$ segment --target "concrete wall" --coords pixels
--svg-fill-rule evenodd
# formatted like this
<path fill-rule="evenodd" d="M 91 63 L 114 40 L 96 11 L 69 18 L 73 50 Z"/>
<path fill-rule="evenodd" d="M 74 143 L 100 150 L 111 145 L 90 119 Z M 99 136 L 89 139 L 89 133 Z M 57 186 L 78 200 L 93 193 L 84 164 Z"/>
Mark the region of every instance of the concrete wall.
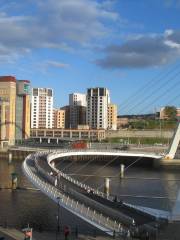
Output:
<path fill-rule="evenodd" d="M 134 137 L 138 138 L 140 137 L 159 138 L 172 138 L 174 131 L 172 130 L 161 131 L 159 130 L 119 130 L 115 131 L 106 131 L 106 137 L 109 138 L 117 138 L 115 137 L 122 138 Z"/>

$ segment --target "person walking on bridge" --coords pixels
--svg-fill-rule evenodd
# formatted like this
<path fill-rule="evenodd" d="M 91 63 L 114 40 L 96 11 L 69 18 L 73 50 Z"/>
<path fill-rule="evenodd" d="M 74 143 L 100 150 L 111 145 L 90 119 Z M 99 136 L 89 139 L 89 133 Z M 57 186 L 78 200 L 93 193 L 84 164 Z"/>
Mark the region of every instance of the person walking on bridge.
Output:
<path fill-rule="evenodd" d="M 68 240 L 68 237 L 70 233 L 70 230 L 68 226 L 65 226 L 64 228 L 64 232 L 65 240 Z"/>

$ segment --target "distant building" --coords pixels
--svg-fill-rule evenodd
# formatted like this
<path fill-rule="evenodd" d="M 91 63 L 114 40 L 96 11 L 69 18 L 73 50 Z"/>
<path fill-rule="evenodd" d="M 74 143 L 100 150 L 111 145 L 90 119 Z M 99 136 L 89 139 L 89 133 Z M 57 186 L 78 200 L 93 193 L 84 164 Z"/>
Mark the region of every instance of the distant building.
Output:
<path fill-rule="evenodd" d="M 70 124 L 69 128 L 71 128 L 76 129 L 78 125 L 85 125 L 86 123 L 86 107 L 82 106 L 69 106 L 70 108 Z"/>
<path fill-rule="evenodd" d="M 32 91 L 31 113 L 31 128 L 52 128 L 53 124 L 53 90 L 50 88 L 33 88 Z"/>
<path fill-rule="evenodd" d="M 16 120 L 15 116 L 16 112 L 16 81 L 15 77 L 11 76 L 1 76 L 0 79 L 0 90 L 1 106 L 1 110 L 3 114 L 3 115 L 1 118 L 1 132 L 4 132 L 4 125 L 6 125 L 6 140 L 8 141 L 8 145 L 13 145 L 15 142 L 15 130 Z M 4 103 L 7 102 L 8 102 L 8 104 Z M 3 112 L 6 111 L 6 113 Z M 6 108 L 5 106 L 6 104 Z"/>
<path fill-rule="evenodd" d="M 57 143 L 62 140 L 69 140 L 67 141 L 74 140 L 81 140 L 100 141 L 106 138 L 106 134 L 105 130 L 90 129 L 31 129 L 31 138 L 41 143 L 44 142 L 49 143 L 53 142 L 52 143 L 56 142 Z"/>
<path fill-rule="evenodd" d="M 70 116 L 70 128 L 77 129 L 78 125 L 85 125 L 86 123 L 86 108 L 87 104 L 86 100 L 86 96 L 85 94 L 77 93 L 71 93 L 73 94 L 69 94 L 69 98 Z"/>
<path fill-rule="evenodd" d="M 5 145 L 14 145 L 16 140 L 22 140 L 28 138 L 30 135 L 30 82 L 26 80 L 16 80 L 16 78 L 12 76 L 0 76 L 0 96 L 1 114 L 0 118 L 1 124 L 1 140 L 2 142 L 6 139 Z M 0 144 L 3 148 L 4 143 Z"/>
<path fill-rule="evenodd" d="M 16 94 L 16 140 L 19 140 L 26 139 L 30 137 L 30 81 L 26 80 L 17 80 Z"/>
<path fill-rule="evenodd" d="M 180 115 L 180 108 L 175 109 L 177 110 L 177 116 L 179 119 Z"/>
<path fill-rule="evenodd" d="M 79 130 L 89 130 L 89 128 L 90 130 L 89 125 L 78 125 L 77 128 Z"/>
<path fill-rule="evenodd" d="M 68 105 L 66 106 L 64 106 L 60 108 L 60 110 L 64 110 L 65 112 L 65 128 L 68 129 L 70 128 L 70 106 Z"/>
<path fill-rule="evenodd" d="M 7 122 L 8 122 L 9 114 L 9 109 L 10 111 L 9 105 L 9 101 L 4 99 L 1 99 L 0 97 L 0 148 L 3 148 L 8 146 L 9 142 L 9 125 L 4 124 Z"/>
<path fill-rule="evenodd" d="M 135 115 L 137 114 L 127 115 L 121 115 L 117 117 L 120 118 L 126 118 L 130 121 L 133 120 L 131 121 L 138 120 L 153 120 L 157 117 L 157 113 L 155 114 L 156 113 L 152 113 L 148 114 L 141 114 Z"/>
<path fill-rule="evenodd" d="M 64 129 L 65 127 L 65 110 L 58 109 L 54 109 L 53 112 L 53 116 L 54 114 L 53 119 L 54 117 L 53 122 L 53 128 L 59 128 Z"/>
<path fill-rule="evenodd" d="M 125 127 L 129 124 L 129 119 L 126 117 L 117 117 L 117 129 L 119 129 Z"/>
<path fill-rule="evenodd" d="M 160 109 L 159 117 L 161 120 L 168 119 L 168 117 L 165 113 L 165 107 L 164 107 Z"/>
<path fill-rule="evenodd" d="M 117 105 L 113 104 L 108 104 L 108 129 L 111 130 L 117 130 Z"/>
<path fill-rule="evenodd" d="M 101 88 L 97 87 L 99 88 L 91 88 L 87 89 L 87 124 L 93 129 L 107 129 L 108 127 L 108 104 L 110 103 L 110 99 L 109 90 L 106 88 Z"/>
<path fill-rule="evenodd" d="M 87 94 L 77 93 L 73 93 L 69 94 L 69 105 L 72 106 L 85 106 L 85 107 L 87 106 L 86 95 Z"/>
<path fill-rule="evenodd" d="M 160 110 L 159 115 L 159 119 L 164 120 L 168 120 L 169 118 L 169 116 L 167 116 L 165 111 L 165 107 L 162 107 Z M 178 117 L 180 117 L 180 108 L 176 108 L 176 112 L 177 110 L 176 115 Z"/>

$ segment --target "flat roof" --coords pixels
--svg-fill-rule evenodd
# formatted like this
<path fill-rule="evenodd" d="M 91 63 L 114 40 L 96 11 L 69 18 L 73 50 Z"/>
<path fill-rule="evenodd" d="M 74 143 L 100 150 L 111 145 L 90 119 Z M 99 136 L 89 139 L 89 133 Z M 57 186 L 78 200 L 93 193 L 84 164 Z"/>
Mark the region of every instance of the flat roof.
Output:
<path fill-rule="evenodd" d="M 27 83 L 31 83 L 30 82 L 29 80 L 19 80 L 18 81 Z"/>
<path fill-rule="evenodd" d="M 0 76 L 0 82 L 16 82 L 16 78 L 13 76 Z"/>

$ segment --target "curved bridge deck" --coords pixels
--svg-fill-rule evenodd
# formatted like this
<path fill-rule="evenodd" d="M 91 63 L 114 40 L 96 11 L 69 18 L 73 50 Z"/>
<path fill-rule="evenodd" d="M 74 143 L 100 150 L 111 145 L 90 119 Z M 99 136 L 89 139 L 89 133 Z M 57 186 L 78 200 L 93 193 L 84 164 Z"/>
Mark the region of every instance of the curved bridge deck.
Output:
<path fill-rule="evenodd" d="M 57 159 L 68 156 L 93 155 L 96 153 L 97 156 L 103 155 L 112 156 L 127 156 L 128 154 L 134 157 L 144 157 L 156 159 L 162 158 L 160 157 L 162 156 L 144 153 L 133 153 L 114 151 L 111 152 L 107 151 L 96 151 L 93 150 L 89 151 L 66 151 L 47 153 L 40 153 L 29 155 L 23 163 L 23 170 L 31 182 L 43 192 L 56 202 L 59 202 L 60 205 L 87 222 L 104 231 L 111 235 L 115 233 L 122 235 L 132 234 L 135 230 L 140 232 L 145 230 L 149 232 L 149 234 L 154 234 L 156 231 L 155 225 L 156 217 L 147 212 L 124 203 L 117 203 L 113 202 L 111 197 L 107 198 L 103 193 L 74 179 L 56 168 L 54 163 Z M 168 217 L 161 216 L 163 220 Z M 49 172 L 54 172 L 52 177 Z M 59 180 L 57 185 L 57 179 Z"/>

